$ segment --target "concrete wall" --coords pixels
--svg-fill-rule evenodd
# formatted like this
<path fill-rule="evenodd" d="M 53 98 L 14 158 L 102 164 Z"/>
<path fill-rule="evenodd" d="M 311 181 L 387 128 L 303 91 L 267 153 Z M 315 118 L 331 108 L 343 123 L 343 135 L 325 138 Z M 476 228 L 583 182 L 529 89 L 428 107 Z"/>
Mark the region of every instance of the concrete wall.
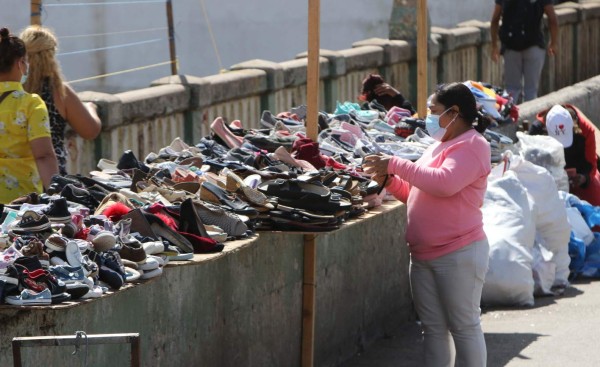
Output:
<path fill-rule="evenodd" d="M 76 304 L 47 307 L 22 308 L 11 306 L 0 306 L 0 366 L 12 366 L 11 339 L 17 336 L 69 335 L 83 329 L 87 334 L 133 332 L 141 333 L 142 366 L 177 366 L 262 367 L 299 366 L 301 352 L 303 258 L 303 234 L 270 232 L 260 234 L 249 240 L 227 243 L 224 253 L 209 255 L 196 255 L 194 261 L 168 265 L 161 277 L 98 299 Z M 317 240 L 316 320 L 315 341 L 315 366 L 335 366 L 361 350 L 368 344 L 413 317 L 408 279 L 408 249 L 403 235 L 406 218 L 405 205 L 394 203 L 378 209 L 334 232 L 319 234 Z M 24 365 L 74 365 L 71 348 L 23 349 Z M 90 346 L 88 361 L 93 366 L 127 365 L 128 346 Z M 381 231 L 380 228 L 395 228 L 397 231 Z"/>
<path fill-rule="evenodd" d="M 524 103 L 519 106 L 519 111 L 522 118 L 533 122 L 537 113 L 551 107 L 556 104 L 572 104 L 579 108 L 596 126 L 600 127 L 600 76 L 592 78 L 562 89 L 531 101 Z"/>
<path fill-rule="evenodd" d="M 82 99 L 97 102 L 104 125 L 100 138 L 92 142 L 71 137 L 68 144 L 70 154 L 69 171 L 86 173 L 95 168 L 96 161 L 102 157 L 117 160 L 125 149 L 132 149 L 141 160 L 151 151 L 161 148 L 178 136 L 190 143 L 195 143 L 209 132 L 209 126 L 216 116 L 241 120 L 246 128 L 258 127 L 261 111 L 267 109 L 276 113 L 306 102 L 306 53 L 301 53 L 294 59 L 278 63 L 261 59 L 255 59 L 234 65 L 225 73 L 202 77 L 185 75 L 166 77 L 154 81 L 151 87 L 115 94 L 88 92 L 80 93 Z M 406 41 L 372 38 L 353 43 L 353 48 L 336 51 L 322 49 L 321 56 L 320 108 L 329 111 L 334 110 L 336 101 L 355 100 L 360 90 L 362 79 L 369 73 L 381 73 L 391 85 L 396 86 L 412 101 L 416 95 L 416 49 Z M 541 95 L 600 74 L 600 58 L 590 56 L 600 54 L 600 3 L 572 4 L 561 5 L 557 11 L 561 31 L 561 47 L 556 58 L 548 61 L 542 76 Z M 474 79 L 501 85 L 502 67 L 489 59 L 489 23 L 470 21 L 451 29 L 432 27 L 432 41 L 429 46 L 429 91 L 433 90 L 438 83 Z"/>

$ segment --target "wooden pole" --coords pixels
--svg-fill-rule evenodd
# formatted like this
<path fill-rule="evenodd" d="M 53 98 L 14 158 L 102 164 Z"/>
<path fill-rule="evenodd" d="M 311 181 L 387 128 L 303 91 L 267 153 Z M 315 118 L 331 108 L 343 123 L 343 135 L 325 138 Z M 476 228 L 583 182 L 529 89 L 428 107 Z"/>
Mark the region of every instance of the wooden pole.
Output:
<path fill-rule="evenodd" d="M 307 137 L 316 142 L 318 135 L 318 122 L 319 100 L 319 84 L 320 80 L 319 65 L 320 39 L 320 0 L 309 0 L 308 19 L 308 54 L 307 77 L 307 108 L 306 125 Z"/>
<path fill-rule="evenodd" d="M 33 25 L 41 25 L 41 19 L 42 1 L 44 0 L 31 0 L 30 3 L 31 10 L 30 17 L 30 24 Z"/>
<path fill-rule="evenodd" d="M 304 237 L 303 293 L 302 331 L 301 362 L 301 367 L 312 367 L 314 364 L 314 346 L 315 312 L 316 278 L 316 235 L 307 233 Z"/>
<path fill-rule="evenodd" d="M 427 20 L 427 0 L 418 0 L 417 5 L 417 111 L 420 118 L 424 118 L 427 110 L 428 84 L 428 40 L 429 34 Z"/>
<path fill-rule="evenodd" d="M 168 27 L 168 33 L 170 54 L 171 66 L 171 71 L 172 75 L 178 75 L 178 65 L 176 53 L 174 31 L 173 18 L 172 1 L 170 0 L 166 0 L 166 7 Z"/>

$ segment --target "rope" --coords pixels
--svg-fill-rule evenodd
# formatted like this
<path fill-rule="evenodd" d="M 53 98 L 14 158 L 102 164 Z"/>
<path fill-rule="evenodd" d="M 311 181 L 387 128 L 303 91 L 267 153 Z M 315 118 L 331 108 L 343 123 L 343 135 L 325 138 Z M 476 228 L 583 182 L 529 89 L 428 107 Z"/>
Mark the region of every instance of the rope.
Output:
<path fill-rule="evenodd" d="M 176 61 L 168 61 L 149 65 L 120 71 L 103 74 L 95 76 L 78 79 L 67 82 L 70 84 L 77 83 L 85 81 L 93 80 L 126 73 L 148 69 L 154 67 L 171 64 L 179 61 L 175 60 Z"/>
<path fill-rule="evenodd" d="M 164 3 L 166 0 L 143 0 L 141 1 L 118 1 L 108 2 L 98 3 L 100 2 L 94 3 L 67 3 L 57 4 L 59 3 L 51 4 L 44 4 L 43 7 L 59 7 L 82 6 L 92 6 L 115 5 L 124 5 L 137 4 L 160 3 Z"/>
<path fill-rule="evenodd" d="M 167 27 L 159 27 L 155 28 L 149 28 L 137 30 L 122 31 L 114 32 L 103 33 L 89 34 L 78 35 L 62 36 L 58 36 L 58 38 L 63 39 L 68 39 L 86 37 L 92 37 L 108 35 L 116 35 L 121 34 L 136 33 L 153 31 L 162 30 L 166 30 L 169 28 Z"/>
<path fill-rule="evenodd" d="M 200 2 L 205 20 L 206 21 L 209 33 L 213 47 L 216 56 L 220 71 L 224 69 L 223 66 L 220 55 L 214 35 L 212 29 L 211 23 L 206 10 L 205 4 L 205 0 L 200 0 Z"/>
<path fill-rule="evenodd" d="M 118 45 L 104 47 L 84 50 L 75 51 L 57 54 L 57 56 L 64 56 L 92 52 L 104 50 L 121 48 L 126 47 L 137 45 L 146 44 L 160 41 L 163 39 L 160 38 L 156 39 L 149 40 L 136 42 Z"/>

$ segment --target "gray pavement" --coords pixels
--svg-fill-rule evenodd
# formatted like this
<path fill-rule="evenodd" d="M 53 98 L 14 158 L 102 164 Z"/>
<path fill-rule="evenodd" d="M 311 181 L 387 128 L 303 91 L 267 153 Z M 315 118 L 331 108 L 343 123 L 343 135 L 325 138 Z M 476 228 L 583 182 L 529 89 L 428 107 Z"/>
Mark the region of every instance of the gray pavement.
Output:
<path fill-rule="evenodd" d="M 484 310 L 482 320 L 488 351 L 488 367 L 577 366 L 600 366 L 600 351 L 598 347 L 600 339 L 600 281 L 578 281 L 569 287 L 563 296 L 538 298 L 533 308 L 497 308 Z M 422 344 L 419 327 L 415 322 L 402 326 L 389 337 L 378 341 L 361 354 L 354 357 L 342 365 L 342 367 L 421 367 Z"/>

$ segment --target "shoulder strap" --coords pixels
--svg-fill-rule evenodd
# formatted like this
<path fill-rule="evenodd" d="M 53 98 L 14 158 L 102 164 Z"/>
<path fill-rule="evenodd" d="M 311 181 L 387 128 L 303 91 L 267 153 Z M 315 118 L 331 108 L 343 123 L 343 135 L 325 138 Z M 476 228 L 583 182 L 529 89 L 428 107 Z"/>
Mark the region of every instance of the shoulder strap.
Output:
<path fill-rule="evenodd" d="M 10 91 L 6 91 L 0 95 L 0 105 L 6 97 L 13 92 L 15 91 L 11 90 Z"/>

